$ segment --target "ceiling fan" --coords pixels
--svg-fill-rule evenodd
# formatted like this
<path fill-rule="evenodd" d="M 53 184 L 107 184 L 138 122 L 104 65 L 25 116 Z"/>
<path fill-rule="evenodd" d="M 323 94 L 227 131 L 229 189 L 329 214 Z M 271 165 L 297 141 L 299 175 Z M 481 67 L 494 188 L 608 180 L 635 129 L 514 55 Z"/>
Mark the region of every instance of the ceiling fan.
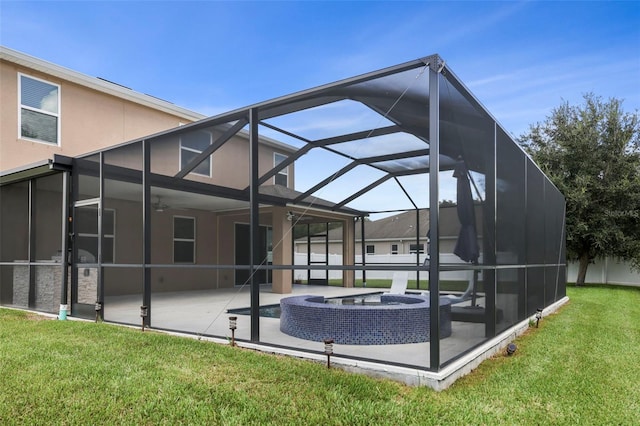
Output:
<path fill-rule="evenodd" d="M 162 203 L 161 196 L 157 196 L 157 200 L 156 202 L 151 204 L 152 208 L 157 212 L 162 212 L 166 209 L 170 207 L 170 206 L 164 203 Z"/>

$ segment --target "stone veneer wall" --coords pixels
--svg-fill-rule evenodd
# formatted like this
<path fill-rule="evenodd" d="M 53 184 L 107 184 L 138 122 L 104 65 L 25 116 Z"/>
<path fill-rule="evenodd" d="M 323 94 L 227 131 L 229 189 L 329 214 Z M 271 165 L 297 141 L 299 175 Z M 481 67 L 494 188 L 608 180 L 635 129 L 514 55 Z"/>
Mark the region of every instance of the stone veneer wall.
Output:
<path fill-rule="evenodd" d="M 33 308 L 37 310 L 54 313 L 58 311 L 61 299 L 62 283 L 62 268 L 57 265 L 37 265 L 34 267 L 35 273 L 35 295 Z M 29 307 L 29 265 L 15 265 L 13 272 L 13 305 L 21 307 Z"/>
<path fill-rule="evenodd" d="M 89 304 L 95 304 L 97 297 L 97 292 L 98 272 L 97 268 L 78 268 L 78 303 Z"/>
<path fill-rule="evenodd" d="M 47 312 L 54 313 L 58 312 L 61 299 L 62 283 L 63 279 L 62 274 L 62 268 L 57 265 L 35 265 L 35 304 L 34 309 Z M 19 307 L 29 308 L 29 265 L 25 264 L 23 265 L 14 265 L 13 270 L 13 305 Z M 97 292 L 97 268 L 79 268 L 78 273 L 78 303 L 93 304 L 96 302 Z"/>
<path fill-rule="evenodd" d="M 25 265 L 15 265 L 13 268 L 13 299 L 12 303 L 14 306 L 29 308 L 29 267 L 26 263 Z"/>

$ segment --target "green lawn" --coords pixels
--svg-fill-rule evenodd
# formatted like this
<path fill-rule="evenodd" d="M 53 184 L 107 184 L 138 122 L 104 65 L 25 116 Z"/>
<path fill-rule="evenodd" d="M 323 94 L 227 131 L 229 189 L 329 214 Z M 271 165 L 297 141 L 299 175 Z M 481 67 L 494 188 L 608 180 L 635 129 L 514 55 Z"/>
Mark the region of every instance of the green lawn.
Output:
<path fill-rule="evenodd" d="M 427 388 L 416 388 L 332 369 L 318 363 L 271 355 L 195 340 L 103 324 L 47 320 L 29 313 L 0 309 L 0 425 L 9 424 L 232 424 L 376 425 L 473 424 L 537 425 L 546 424 L 595 424 L 640 425 L 640 289 L 609 287 L 568 288 L 571 300 L 558 314 L 550 316 L 517 340 L 518 350 L 512 357 L 496 356 L 440 394 Z"/>

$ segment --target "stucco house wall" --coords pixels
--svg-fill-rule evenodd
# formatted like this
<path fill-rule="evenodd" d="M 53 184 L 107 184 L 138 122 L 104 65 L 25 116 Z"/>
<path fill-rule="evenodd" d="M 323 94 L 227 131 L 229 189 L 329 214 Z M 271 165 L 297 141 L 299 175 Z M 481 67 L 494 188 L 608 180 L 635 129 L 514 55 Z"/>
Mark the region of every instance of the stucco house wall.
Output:
<path fill-rule="evenodd" d="M 171 104 L 111 83 L 93 78 L 2 47 L 0 51 L 0 140 L 0 170 L 5 171 L 24 165 L 51 158 L 55 154 L 74 156 L 93 151 L 164 130 L 197 120 L 205 116 L 175 106 Z M 19 129 L 20 99 L 18 91 L 20 73 L 59 86 L 60 109 L 59 114 L 60 138 L 57 145 L 21 138 Z"/>

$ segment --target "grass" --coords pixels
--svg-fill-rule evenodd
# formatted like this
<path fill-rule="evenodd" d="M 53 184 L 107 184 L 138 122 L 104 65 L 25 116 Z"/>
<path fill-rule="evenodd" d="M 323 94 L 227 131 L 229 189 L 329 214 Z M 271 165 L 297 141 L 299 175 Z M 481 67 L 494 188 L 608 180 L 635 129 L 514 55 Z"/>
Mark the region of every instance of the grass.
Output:
<path fill-rule="evenodd" d="M 0 424 L 154 424 L 276 424 L 387 425 L 464 424 L 599 424 L 640 425 L 640 304 L 640 289 L 611 287 L 568 288 L 570 303 L 516 340 L 518 350 L 512 357 L 496 356 L 440 394 L 427 388 L 411 388 L 391 381 L 379 380 L 334 369 L 328 370 L 323 364 L 266 354 L 195 340 L 103 324 L 47 320 L 31 313 L 0 309 Z"/>

